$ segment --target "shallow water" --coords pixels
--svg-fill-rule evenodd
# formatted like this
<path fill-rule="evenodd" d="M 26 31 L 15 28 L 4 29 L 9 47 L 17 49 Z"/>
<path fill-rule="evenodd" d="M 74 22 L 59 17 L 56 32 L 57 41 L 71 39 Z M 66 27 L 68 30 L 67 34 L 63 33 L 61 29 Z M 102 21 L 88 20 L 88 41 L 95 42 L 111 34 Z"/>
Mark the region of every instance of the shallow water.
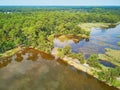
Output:
<path fill-rule="evenodd" d="M 91 33 L 90 31 L 90 36 L 89 41 L 86 41 L 84 38 L 83 40 L 78 42 L 79 43 L 75 43 L 73 40 L 69 40 L 62 42 L 58 39 L 55 39 L 54 42 L 54 47 L 61 47 L 61 48 L 65 46 L 70 46 L 72 47 L 72 51 L 75 52 L 82 52 L 86 57 L 86 59 L 89 55 L 94 54 L 103 53 L 106 51 L 103 49 L 107 48 L 116 49 L 116 50 L 120 50 L 120 46 L 117 45 L 117 42 L 120 42 L 120 38 L 117 37 L 120 36 L 120 25 L 118 25 L 114 28 L 105 29 L 99 28 L 92 28 Z"/>
<path fill-rule="evenodd" d="M 0 90 L 117 90 L 116 88 L 112 87 L 109 86 L 99 81 L 91 76 L 90 76 L 83 72 L 79 71 L 63 62 L 60 60 L 56 61 L 53 56 L 46 54 L 37 50 L 28 48 L 29 49 L 24 49 L 13 56 L 0 61 Z"/>
<path fill-rule="evenodd" d="M 115 65 L 110 62 L 101 60 L 99 60 L 100 63 L 107 67 L 113 68 L 117 67 Z"/>

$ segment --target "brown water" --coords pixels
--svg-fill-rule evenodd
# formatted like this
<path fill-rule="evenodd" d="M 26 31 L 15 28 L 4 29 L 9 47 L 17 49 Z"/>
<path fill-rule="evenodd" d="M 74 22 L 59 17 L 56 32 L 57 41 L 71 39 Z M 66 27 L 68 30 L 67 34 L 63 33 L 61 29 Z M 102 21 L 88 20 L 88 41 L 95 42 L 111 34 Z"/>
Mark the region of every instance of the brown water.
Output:
<path fill-rule="evenodd" d="M 53 56 L 49 55 L 34 49 L 27 48 L 17 53 L 13 56 L 6 59 L 2 59 L 0 63 L 0 90 L 117 90 L 116 88 L 112 87 L 109 86 L 99 81 L 91 76 L 90 76 L 83 72 L 79 71 L 72 67 L 68 65 L 64 62 L 61 60 L 56 61 Z"/>

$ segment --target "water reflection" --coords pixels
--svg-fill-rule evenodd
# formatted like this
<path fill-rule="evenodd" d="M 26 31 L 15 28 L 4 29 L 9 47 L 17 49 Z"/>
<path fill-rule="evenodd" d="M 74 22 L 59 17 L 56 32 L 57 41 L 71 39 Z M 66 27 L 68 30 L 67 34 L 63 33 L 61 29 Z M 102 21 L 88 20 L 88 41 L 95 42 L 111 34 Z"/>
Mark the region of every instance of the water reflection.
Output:
<path fill-rule="evenodd" d="M 72 67 L 68 65 L 60 59 L 59 59 L 56 61 L 53 56 L 49 55 L 35 49 L 30 48 L 26 48 L 21 51 L 17 53 L 13 56 L 3 60 L 6 61 L 7 65 L 8 66 L 5 66 L 0 69 L 0 90 L 97 90 L 117 90 L 116 88 L 112 87 L 109 86 L 99 81 L 83 72 L 79 71 Z"/>
<path fill-rule="evenodd" d="M 50 55 L 36 49 L 30 48 L 23 48 L 22 50 L 18 52 L 14 55 L 12 57 L 0 58 L 0 68 L 4 67 L 11 63 L 13 61 L 22 62 L 24 60 L 29 60 L 36 61 L 40 59 L 53 60 L 54 60 L 54 56 Z"/>
<path fill-rule="evenodd" d="M 107 67 L 113 68 L 117 67 L 115 65 L 107 61 L 99 60 L 100 63 Z"/>
<path fill-rule="evenodd" d="M 120 46 L 116 45 L 118 44 L 116 43 L 120 41 L 120 38 L 117 37 L 120 36 L 120 25 L 118 25 L 114 28 L 105 29 L 99 28 L 92 28 L 90 35 L 90 38 L 88 39 L 83 39 L 78 41 L 80 42 L 76 43 L 72 40 L 70 39 L 66 41 L 62 42 L 58 39 L 55 39 L 54 42 L 54 47 L 59 47 L 61 48 L 65 46 L 70 46 L 72 47 L 72 51 L 75 52 L 81 52 L 86 56 L 93 54 L 105 53 L 104 52 L 106 51 L 103 49 L 107 48 L 116 49 L 116 50 L 120 50 Z"/>

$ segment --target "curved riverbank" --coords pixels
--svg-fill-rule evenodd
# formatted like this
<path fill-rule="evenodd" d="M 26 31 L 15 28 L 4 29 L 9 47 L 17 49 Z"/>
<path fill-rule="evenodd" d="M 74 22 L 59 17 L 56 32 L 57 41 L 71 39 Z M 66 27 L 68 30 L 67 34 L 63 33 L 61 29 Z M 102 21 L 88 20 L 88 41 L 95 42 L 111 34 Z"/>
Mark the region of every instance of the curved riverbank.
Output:
<path fill-rule="evenodd" d="M 74 90 L 72 89 L 79 90 L 84 90 L 88 89 L 92 90 L 96 90 L 97 87 L 97 90 L 119 90 L 114 87 L 110 86 L 109 86 L 93 77 L 81 71 L 66 63 L 61 59 L 55 60 L 53 57 L 52 59 L 52 55 L 47 54 L 37 49 L 31 48 L 24 48 L 11 57 L 9 57 L 3 61 L 7 61 L 10 60 L 7 65 L 5 65 L 2 67 L 0 67 L 0 76 L 1 74 L 0 81 L 1 79 L 0 89 L 3 90 L 3 87 L 5 87 L 5 90 L 11 89 L 12 90 L 16 88 L 20 89 L 25 90 L 29 89 L 30 90 L 36 89 L 41 90 L 42 88 L 47 90 L 49 88 L 53 90 Z M 5 85 L 8 84 L 8 85 L 6 88 Z M 35 84 L 33 84 L 29 83 L 31 82 Z M 51 57 L 51 60 L 48 59 L 50 59 Z M 12 78 L 15 77 L 17 78 Z M 2 62 L 1 64 L 3 64 Z M 19 83 L 18 81 L 19 79 Z"/>
<path fill-rule="evenodd" d="M 113 85 L 111 85 L 111 83 L 108 82 L 106 82 L 106 80 L 103 79 L 103 80 L 99 79 L 99 76 L 96 74 L 102 70 L 92 67 L 85 63 L 84 64 L 80 63 L 80 61 L 78 59 L 76 59 L 75 58 L 73 59 L 72 57 L 65 56 L 61 59 L 70 65 L 79 70 L 82 71 L 96 78 L 99 80 L 107 84 L 107 85 L 109 85 L 109 86 L 113 86 Z M 57 48 L 54 48 L 51 53 L 52 55 L 55 56 L 56 60 L 60 57 L 58 56 L 58 51 L 57 51 Z M 107 70 L 107 68 L 106 67 L 102 66 L 102 68 L 105 70 L 106 69 Z M 117 88 L 120 89 L 120 87 L 116 87 Z M 115 87 L 115 86 L 114 86 Z"/>
<path fill-rule="evenodd" d="M 80 61 L 74 58 L 74 59 L 65 55 L 61 60 L 62 60 L 68 64 L 72 66 L 78 70 L 82 71 L 98 79 L 99 79 L 97 74 L 94 72 L 98 72 L 101 71 L 97 69 L 92 67 L 85 63 L 84 64 L 80 63 Z M 2 55 L 5 55 L 1 57 L 9 57 L 10 54 L 10 56 L 15 54 L 17 51 L 19 55 L 19 50 L 20 52 L 21 48 L 16 48 L 7 52 L 11 53 L 10 52 L 12 53 L 7 55 L 6 56 L 7 53 Z M 57 51 L 56 50 L 58 49 L 53 49 L 55 50 L 52 50 L 51 54 L 54 56 L 50 57 L 53 59 L 55 57 L 56 60 L 59 60 L 59 56 L 57 55 Z M 36 53 L 34 54 L 37 55 L 39 54 L 35 54 L 39 52 L 42 54 L 42 57 L 47 59 L 48 55 L 49 54 L 45 54 L 45 53 L 40 51 L 36 49 L 35 50 Z M 104 80 L 99 80 L 102 81 L 109 85 L 109 86 L 113 86 L 112 85 Z M 27 49 L 24 49 L 24 51 L 28 51 L 29 48 L 25 48 Z M 33 48 L 29 49 L 32 51 L 33 51 Z M 120 89 L 120 87 L 116 87 L 119 89 Z"/>

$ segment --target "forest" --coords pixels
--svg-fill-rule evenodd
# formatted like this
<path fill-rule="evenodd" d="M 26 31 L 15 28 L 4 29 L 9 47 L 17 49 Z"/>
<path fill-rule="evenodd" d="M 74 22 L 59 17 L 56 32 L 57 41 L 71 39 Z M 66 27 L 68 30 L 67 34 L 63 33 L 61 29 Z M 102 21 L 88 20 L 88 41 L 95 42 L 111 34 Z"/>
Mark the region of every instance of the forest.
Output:
<path fill-rule="evenodd" d="M 61 9 L 51 8 L 48 9 L 42 8 L 35 9 L 38 7 L 34 8 L 28 8 L 24 7 L 18 8 L 0 7 L 0 53 L 4 53 L 6 51 L 11 49 L 22 45 L 23 46 L 27 47 L 29 46 L 36 47 L 41 50 L 47 52 L 48 54 L 53 47 L 53 40 L 55 35 L 66 34 L 71 34 L 71 33 L 75 35 L 78 34 L 84 34 L 88 36 L 89 36 L 89 32 L 84 31 L 83 29 L 78 26 L 81 23 L 116 23 L 120 21 L 120 12 L 120 8 L 106 8 L 100 7 L 82 8 L 65 8 L 65 7 Z"/>
<path fill-rule="evenodd" d="M 11 51 L 7 53 L 12 53 L 12 50 L 16 48 L 17 47 L 34 48 L 48 54 L 52 54 L 52 50 L 54 49 L 54 39 L 57 37 L 61 36 L 62 41 L 63 40 L 67 37 L 74 39 L 77 42 L 81 41 L 76 38 L 82 39 L 81 38 L 81 37 L 87 40 L 85 42 L 89 42 L 90 31 L 86 29 L 91 29 L 91 27 L 96 25 L 97 24 L 109 24 L 110 26 L 106 28 L 113 27 L 114 27 L 118 24 L 116 23 L 120 23 L 120 7 L 68 7 L 46 7 L 24 7 L 14 7 L 16 6 L 10 7 L 8 6 L 4 7 L 0 6 L 0 56 L 6 52 L 7 51 L 11 50 Z M 65 55 L 67 57 L 71 57 L 73 60 L 76 59 L 79 61 L 79 66 L 85 64 L 89 65 L 90 66 L 87 68 L 91 68 L 92 75 L 102 81 L 104 81 L 109 84 L 113 86 L 118 87 L 120 86 L 120 82 L 115 78 L 120 76 L 119 57 L 120 50 L 118 50 L 106 49 L 104 54 L 96 54 L 90 55 L 85 61 L 85 57 L 82 52 L 81 54 L 80 52 L 78 53 L 72 52 L 71 47 L 66 47 L 62 48 L 57 48 L 56 52 L 58 52 L 58 59 L 64 59 Z M 99 60 L 105 60 L 109 62 L 110 61 L 111 63 L 116 65 L 116 67 L 115 68 L 107 67 L 101 64 Z M 1 67 L 8 65 L 9 61 L 0 60 Z M 120 45 L 120 42 L 115 43 L 119 45 Z M 4 65 L 1 65 L 5 63 L 7 61 L 8 62 Z M 120 36 L 117 36 L 117 38 L 120 38 Z M 88 26 L 91 25 L 93 26 Z"/>

